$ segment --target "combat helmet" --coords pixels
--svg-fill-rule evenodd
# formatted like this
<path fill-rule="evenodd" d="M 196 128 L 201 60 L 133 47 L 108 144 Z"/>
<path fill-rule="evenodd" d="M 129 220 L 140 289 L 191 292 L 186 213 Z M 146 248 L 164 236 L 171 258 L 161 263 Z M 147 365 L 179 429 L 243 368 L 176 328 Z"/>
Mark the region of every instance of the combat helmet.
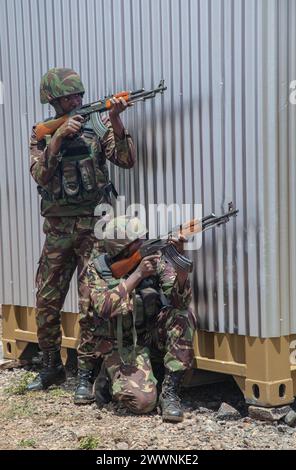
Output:
<path fill-rule="evenodd" d="M 50 103 L 55 99 L 77 93 L 84 93 L 85 91 L 84 87 L 79 74 L 72 69 L 68 68 L 52 68 L 42 77 L 40 85 L 40 100 L 42 104 Z"/>
<path fill-rule="evenodd" d="M 146 233 L 148 232 L 146 226 L 139 218 L 123 215 L 115 218 L 108 222 L 103 230 L 103 234 L 104 248 L 107 253 L 112 257 L 116 256 L 123 251 L 125 247 L 134 241 L 138 239 L 145 238 Z"/>

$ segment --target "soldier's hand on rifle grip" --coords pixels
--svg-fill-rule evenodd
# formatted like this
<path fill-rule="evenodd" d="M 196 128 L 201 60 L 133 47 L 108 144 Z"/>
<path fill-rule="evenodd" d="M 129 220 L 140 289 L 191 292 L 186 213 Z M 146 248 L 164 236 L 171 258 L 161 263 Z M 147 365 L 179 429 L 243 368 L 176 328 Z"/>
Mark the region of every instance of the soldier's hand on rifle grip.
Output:
<path fill-rule="evenodd" d="M 84 118 L 80 115 L 76 115 L 67 119 L 59 128 L 56 132 L 54 136 L 64 138 L 68 137 L 72 137 L 76 134 L 80 132 Z"/>
<path fill-rule="evenodd" d="M 136 272 L 140 275 L 141 279 L 142 279 L 155 275 L 157 272 L 157 267 L 160 259 L 160 255 L 158 254 L 152 254 L 154 255 L 147 256 L 143 258 L 136 270 Z"/>

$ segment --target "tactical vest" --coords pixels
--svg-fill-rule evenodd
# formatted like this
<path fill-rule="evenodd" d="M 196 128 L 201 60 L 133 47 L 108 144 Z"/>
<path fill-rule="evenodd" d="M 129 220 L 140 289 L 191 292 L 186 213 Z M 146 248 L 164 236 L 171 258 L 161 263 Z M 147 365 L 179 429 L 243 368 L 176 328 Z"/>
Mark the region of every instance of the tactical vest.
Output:
<path fill-rule="evenodd" d="M 110 196 L 110 192 L 116 195 L 116 192 L 112 184 L 109 180 L 109 174 L 105 156 L 101 148 L 94 154 L 93 148 L 95 132 L 90 128 L 85 128 L 82 135 L 72 139 L 64 139 L 60 152 L 61 158 L 53 176 L 46 186 L 38 186 L 38 191 L 42 198 L 41 205 L 41 215 L 46 216 L 89 216 L 94 214 L 95 207 L 100 203 L 111 203 Z M 100 144 L 97 140 L 96 146 Z"/>

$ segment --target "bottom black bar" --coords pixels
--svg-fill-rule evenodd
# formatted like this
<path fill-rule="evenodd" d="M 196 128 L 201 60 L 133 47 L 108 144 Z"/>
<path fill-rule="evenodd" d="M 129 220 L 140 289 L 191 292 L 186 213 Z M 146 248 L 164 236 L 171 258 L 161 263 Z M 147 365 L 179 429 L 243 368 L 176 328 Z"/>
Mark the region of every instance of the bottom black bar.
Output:
<path fill-rule="evenodd" d="M 40 464 L 44 463 L 47 466 L 51 464 L 80 464 L 97 467 L 115 466 L 121 468 L 135 468 L 141 465 L 157 466 L 158 465 L 171 465 L 169 466 L 184 465 L 203 467 L 214 463 L 219 464 L 235 462 L 240 464 L 251 463 L 258 464 L 258 460 L 265 464 L 272 458 L 273 463 L 278 459 L 281 463 L 284 456 L 288 451 L 254 451 L 250 450 L 230 451 L 204 451 L 200 450 L 192 451 L 145 450 L 115 451 L 104 450 L 92 451 L 43 451 L 33 450 L 25 451 L 0 451 L 0 462 L 9 464 L 18 463 L 24 464 L 28 462 L 31 468 L 36 464 L 40 470 Z"/>

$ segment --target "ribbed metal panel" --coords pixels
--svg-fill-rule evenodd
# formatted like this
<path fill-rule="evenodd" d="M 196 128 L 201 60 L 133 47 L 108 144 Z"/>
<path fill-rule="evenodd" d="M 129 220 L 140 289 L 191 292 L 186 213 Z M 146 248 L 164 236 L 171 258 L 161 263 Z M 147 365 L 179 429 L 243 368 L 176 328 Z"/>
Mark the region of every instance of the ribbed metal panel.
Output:
<path fill-rule="evenodd" d="M 202 248 L 192 256 L 196 263 L 193 275 L 195 301 L 200 327 L 208 330 L 266 337 L 295 333 L 296 282 L 296 167 L 295 106 L 289 105 L 289 84 L 296 76 L 295 40 L 296 4 L 293 0 L 0 0 L 1 11 L 0 20 L 0 78 L 4 84 L 4 105 L 0 105 L 1 203 L 1 268 L 0 299 L 2 303 L 34 306 L 34 276 L 43 241 L 36 186 L 29 174 L 28 139 L 32 123 L 48 116 L 49 109 L 39 104 L 39 84 L 41 75 L 52 66 L 70 66 L 80 72 L 87 89 L 86 101 L 113 91 L 154 87 L 162 77 L 169 88 L 164 96 L 128 110 L 123 118 L 137 145 L 138 165 L 130 172 L 112 168 L 113 179 L 128 202 L 153 203 L 203 203 L 203 214 L 225 211 L 230 200 L 240 209 L 238 218 L 224 227 L 205 234 Z M 72 286 L 64 310 L 77 311 L 76 293 Z"/>

